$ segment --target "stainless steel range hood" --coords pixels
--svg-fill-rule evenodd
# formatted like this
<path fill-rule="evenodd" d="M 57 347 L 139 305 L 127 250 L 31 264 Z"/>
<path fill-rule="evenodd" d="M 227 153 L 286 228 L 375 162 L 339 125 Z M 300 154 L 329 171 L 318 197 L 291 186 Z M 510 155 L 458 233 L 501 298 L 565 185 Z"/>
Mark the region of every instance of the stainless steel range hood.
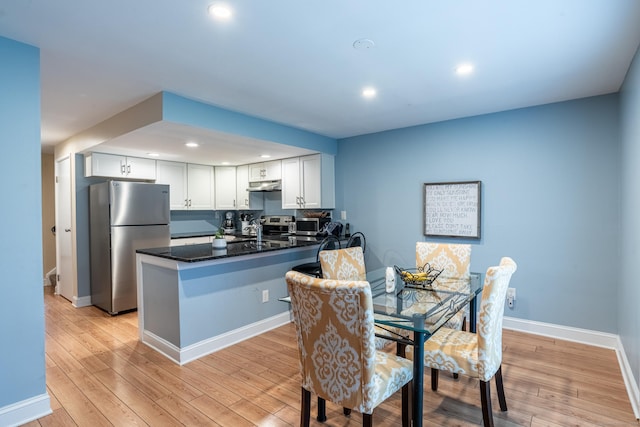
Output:
<path fill-rule="evenodd" d="M 275 181 L 270 181 L 250 182 L 247 191 L 254 192 L 264 192 L 281 191 L 281 180 L 273 180 Z"/>

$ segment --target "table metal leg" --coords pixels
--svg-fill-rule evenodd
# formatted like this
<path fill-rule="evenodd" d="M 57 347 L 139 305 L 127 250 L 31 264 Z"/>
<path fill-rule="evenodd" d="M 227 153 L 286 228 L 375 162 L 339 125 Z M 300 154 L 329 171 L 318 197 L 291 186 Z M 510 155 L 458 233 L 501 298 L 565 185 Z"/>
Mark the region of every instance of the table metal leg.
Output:
<path fill-rule="evenodd" d="M 425 333 L 423 332 L 414 331 L 414 345 L 413 349 L 414 353 L 413 382 L 413 407 L 413 427 L 422 427 L 423 421 L 423 400 L 424 378 L 424 353 Z M 423 318 L 421 322 L 425 322 Z"/>
<path fill-rule="evenodd" d="M 469 328 L 470 332 L 475 333 L 476 333 L 476 327 L 477 307 L 477 296 L 471 300 L 469 304 L 470 312 L 470 323 Z"/>

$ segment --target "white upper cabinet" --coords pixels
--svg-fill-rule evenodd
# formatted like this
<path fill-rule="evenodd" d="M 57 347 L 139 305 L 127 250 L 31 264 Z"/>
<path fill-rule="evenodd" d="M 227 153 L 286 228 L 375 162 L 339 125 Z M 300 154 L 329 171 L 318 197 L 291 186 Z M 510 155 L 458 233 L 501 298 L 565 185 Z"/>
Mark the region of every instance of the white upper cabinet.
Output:
<path fill-rule="evenodd" d="M 187 164 L 188 186 L 188 209 L 207 210 L 212 210 L 215 208 L 214 187 L 214 167 L 212 166 L 193 164 Z"/>
<path fill-rule="evenodd" d="M 316 154 L 307 156 L 282 160 L 282 209 L 331 209 L 335 208 L 335 188 L 334 165 L 334 157 L 327 154 Z"/>
<path fill-rule="evenodd" d="M 236 196 L 236 167 L 232 166 L 225 166 L 221 167 L 215 167 L 215 210 L 230 209 L 237 209 Z"/>
<path fill-rule="evenodd" d="M 182 162 L 157 161 L 157 176 L 156 183 L 165 184 L 170 185 L 170 210 L 212 210 L 215 208 L 214 197 L 214 166 L 180 163 Z"/>
<path fill-rule="evenodd" d="M 120 178 L 146 180 L 156 180 L 156 160 L 142 158 L 100 153 L 91 153 L 85 156 L 85 177 L 97 177 Z"/>
<path fill-rule="evenodd" d="M 300 177 L 300 163 L 299 158 L 291 158 L 282 160 L 282 192 L 281 190 L 282 198 L 282 209 L 296 209 L 301 207 L 300 194 L 301 194 Z"/>
<path fill-rule="evenodd" d="M 266 162 L 254 164 L 249 164 L 249 181 L 253 182 L 280 180 L 282 176 L 281 167 L 281 160 L 276 160 L 274 161 Z"/>
<path fill-rule="evenodd" d="M 164 161 L 157 160 L 157 174 L 156 183 L 162 184 L 166 184 L 170 186 L 170 210 L 183 210 L 188 208 L 187 204 L 188 200 L 187 187 L 187 163 Z"/>
<path fill-rule="evenodd" d="M 262 194 L 258 192 L 251 192 L 247 191 L 249 184 L 249 165 L 236 166 L 236 190 L 237 210 L 256 210 L 263 209 L 264 205 L 264 199 Z"/>

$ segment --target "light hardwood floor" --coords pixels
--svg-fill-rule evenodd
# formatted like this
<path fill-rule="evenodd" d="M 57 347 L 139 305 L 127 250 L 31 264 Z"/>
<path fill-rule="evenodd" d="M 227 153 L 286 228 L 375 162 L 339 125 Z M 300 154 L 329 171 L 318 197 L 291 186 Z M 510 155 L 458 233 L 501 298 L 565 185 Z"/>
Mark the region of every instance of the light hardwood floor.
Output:
<path fill-rule="evenodd" d="M 136 312 L 112 317 L 93 307 L 74 309 L 69 302 L 52 294 L 49 287 L 45 294 L 47 387 L 54 413 L 33 422 L 26 426 L 163 426 L 182 425 L 205 426 L 297 426 L 299 422 L 300 392 L 296 344 L 292 325 L 286 325 L 180 367 L 138 341 Z M 500 413 L 494 391 L 493 396 L 495 426 L 637 426 L 622 379 L 614 351 L 527 334 L 504 331 L 503 375 L 509 412 Z M 425 378 L 425 426 L 470 426 L 482 423 L 477 381 L 461 378 L 455 381 L 448 374 L 441 374 L 438 393 L 430 391 L 430 381 Z M 383 403 L 374 414 L 374 426 L 398 426 L 400 422 L 400 395 Z M 351 417 L 343 417 L 341 408 L 327 403 L 328 422 L 322 424 L 314 420 L 315 405 L 312 409 L 312 426 L 361 426 L 361 415 L 354 412 Z"/>

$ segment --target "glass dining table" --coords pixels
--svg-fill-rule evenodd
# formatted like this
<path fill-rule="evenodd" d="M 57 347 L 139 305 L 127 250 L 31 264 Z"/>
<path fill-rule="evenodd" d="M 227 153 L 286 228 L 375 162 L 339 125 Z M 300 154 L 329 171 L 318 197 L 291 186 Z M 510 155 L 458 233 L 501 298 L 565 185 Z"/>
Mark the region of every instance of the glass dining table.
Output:
<path fill-rule="evenodd" d="M 431 285 L 408 285 L 395 273 L 395 288 L 388 293 L 386 283 L 386 267 L 367 271 L 367 279 L 371 287 L 375 322 L 377 331 L 376 336 L 396 342 L 399 355 L 404 356 L 405 346 L 411 346 L 413 353 L 413 379 L 412 418 L 414 427 L 421 427 L 423 423 L 424 351 L 424 342 L 458 312 L 469 306 L 469 330 L 475 333 L 477 307 L 476 306 L 477 296 L 482 290 L 481 273 L 471 273 L 469 278 L 455 278 L 439 275 Z M 289 297 L 279 299 L 290 303 Z"/>
<path fill-rule="evenodd" d="M 410 345 L 413 350 L 413 384 L 412 417 L 414 427 L 422 427 L 423 415 L 424 361 L 424 342 L 458 312 L 469 306 L 469 330 L 475 333 L 477 307 L 476 306 L 476 297 L 482 290 L 481 273 L 471 273 L 469 278 L 455 278 L 439 275 L 431 285 L 415 285 L 405 284 L 399 275 L 395 274 L 395 287 L 391 292 L 387 292 L 385 267 L 367 272 L 367 280 L 371 285 L 375 323 L 378 327 L 378 337 L 395 341 L 398 345 L 398 352 L 403 354 L 405 346 Z"/>

